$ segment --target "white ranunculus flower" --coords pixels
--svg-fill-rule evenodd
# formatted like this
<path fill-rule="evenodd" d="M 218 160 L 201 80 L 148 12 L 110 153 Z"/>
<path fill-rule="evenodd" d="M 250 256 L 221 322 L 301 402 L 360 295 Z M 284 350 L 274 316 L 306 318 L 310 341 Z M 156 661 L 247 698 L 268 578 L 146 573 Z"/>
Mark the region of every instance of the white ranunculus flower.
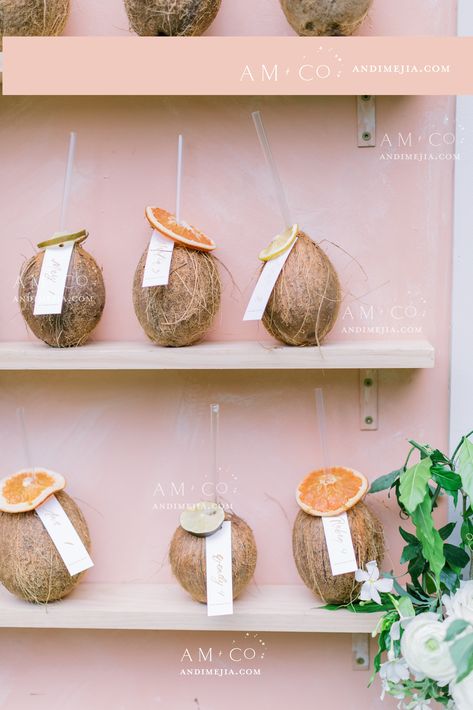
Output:
<path fill-rule="evenodd" d="M 455 705 L 456 710 L 471 710 L 473 707 L 473 671 L 462 681 L 458 684 L 452 683 L 450 689 Z"/>
<path fill-rule="evenodd" d="M 456 668 L 450 655 L 448 645 L 445 641 L 445 637 L 447 626 L 442 623 L 434 613 L 427 612 L 417 616 L 407 627 L 401 639 L 401 652 L 411 671 L 416 674 L 422 674 L 434 680 L 441 686 L 447 685 L 456 677 Z"/>
<path fill-rule="evenodd" d="M 461 582 L 460 587 L 455 594 L 450 596 L 444 595 L 442 599 L 446 612 L 446 617 L 454 617 L 459 619 L 463 619 L 473 624 L 473 580 L 465 582 Z"/>

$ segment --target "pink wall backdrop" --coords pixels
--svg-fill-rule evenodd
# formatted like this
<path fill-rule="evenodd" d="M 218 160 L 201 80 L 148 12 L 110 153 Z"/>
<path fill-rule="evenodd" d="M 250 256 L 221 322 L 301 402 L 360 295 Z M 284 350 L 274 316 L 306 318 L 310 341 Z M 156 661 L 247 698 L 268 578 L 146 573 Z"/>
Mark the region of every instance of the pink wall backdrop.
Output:
<path fill-rule="evenodd" d="M 150 235 L 142 211 L 149 202 L 172 208 L 175 197 L 175 150 L 178 131 L 186 136 L 183 215 L 217 239 L 218 255 L 233 275 L 235 286 L 227 277 L 220 319 L 211 338 L 269 340 L 260 326 L 240 322 L 258 268 L 257 253 L 280 228 L 280 219 L 249 113 L 261 108 L 295 218 L 310 235 L 324 242 L 341 275 L 345 296 L 342 316 L 331 339 L 427 337 L 437 348 L 437 367 L 431 371 L 380 372 L 380 426 L 378 432 L 359 431 L 358 372 L 96 373 L 3 373 L 0 378 L 0 438 L 3 475 L 25 464 L 13 410 L 24 405 L 35 460 L 67 475 L 69 492 L 80 502 L 90 524 L 96 565 L 89 580 L 156 583 L 172 581 L 166 557 L 169 540 L 178 522 L 176 487 L 184 486 L 184 501 L 196 499 L 209 470 L 208 404 L 221 402 L 221 478 L 228 486 L 227 498 L 254 529 L 260 554 L 255 583 L 299 584 L 291 553 L 291 527 L 297 511 L 293 490 L 303 475 L 320 464 L 313 387 L 324 386 L 329 420 L 329 444 L 334 462 L 355 467 L 373 478 L 401 464 L 409 436 L 447 446 L 451 218 L 453 162 L 447 142 L 453 129 L 454 101 L 448 98 L 379 98 L 378 103 L 378 148 L 357 149 L 355 98 L 299 99 L 3 99 L 0 104 L 0 208 L 2 216 L 0 275 L 0 339 L 29 340 L 15 301 L 15 283 L 23 258 L 33 253 L 33 245 L 57 228 L 68 131 L 78 130 L 78 148 L 70 226 L 90 229 L 88 248 L 104 268 L 108 301 L 97 339 L 144 339 L 133 313 L 130 290 L 133 271 Z M 298 708 L 380 707 L 377 691 L 367 691 L 368 673 L 351 672 L 351 638 L 269 634 L 261 678 L 181 678 L 181 658 L 187 646 L 220 648 L 235 640 L 227 634 L 91 633 L 0 631 L 4 650 L 0 672 L 0 707 L 10 710 L 25 708 L 162 708 L 166 710 L 236 710 L 269 702 L 277 710 L 293 705 L 296 687 Z M 398 516 L 381 495 L 371 503 L 385 524 L 388 541 L 387 569 L 399 559 Z M 394 159 L 394 156 L 428 151 L 429 160 Z M 393 330 L 383 335 L 362 332 L 373 325 Z"/>
<path fill-rule="evenodd" d="M 456 0 L 408 0 L 375 0 L 369 16 L 359 31 L 359 35 L 440 35 L 455 34 Z M 281 9 L 279 0 L 223 0 L 220 12 L 207 34 L 220 36 L 227 35 L 289 35 L 294 34 Z M 73 0 L 71 16 L 65 32 L 69 35 L 125 35 L 129 33 L 129 25 L 124 6 L 123 0 L 103 0 L 99 3 L 94 0 Z"/>

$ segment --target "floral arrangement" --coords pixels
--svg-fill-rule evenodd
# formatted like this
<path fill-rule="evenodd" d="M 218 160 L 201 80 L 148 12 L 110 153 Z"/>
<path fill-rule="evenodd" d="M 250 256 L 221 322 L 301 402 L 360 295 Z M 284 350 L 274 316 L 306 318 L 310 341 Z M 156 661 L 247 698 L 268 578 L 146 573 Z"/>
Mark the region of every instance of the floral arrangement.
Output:
<path fill-rule="evenodd" d="M 437 449 L 410 441 L 411 448 L 402 468 L 378 479 L 372 485 L 369 492 L 394 491 L 403 519 L 412 523 L 415 534 L 400 526 L 400 533 L 406 544 L 402 552 L 401 563 L 407 563 L 407 582 L 403 587 L 392 575 L 381 578 L 375 562 L 369 563 L 365 570 L 358 570 L 355 577 L 362 586 L 358 600 L 350 606 L 352 611 L 385 611 L 374 634 L 378 637 L 378 652 L 375 658 L 373 680 L 378 673 L 382 682 L 382 698 L 389 694 L 399 700 L 399 708 L 403 710 L 432 710 L 434 702 L 453 710 L 473 710 L 473 581 L 464 581 L 472 576 L 473 524 L 473 445 L 469 438 L 473 432 L 461 440 L 452 457 L 447 456 Z M 459 522 L 451 522 L 440 528 L 436 527 L 434 512 L 441 496 L 450 496 L 456 508 L 460 505 Z M 409 465 L 413 454 L 418 458 L 417 464 Z"/>

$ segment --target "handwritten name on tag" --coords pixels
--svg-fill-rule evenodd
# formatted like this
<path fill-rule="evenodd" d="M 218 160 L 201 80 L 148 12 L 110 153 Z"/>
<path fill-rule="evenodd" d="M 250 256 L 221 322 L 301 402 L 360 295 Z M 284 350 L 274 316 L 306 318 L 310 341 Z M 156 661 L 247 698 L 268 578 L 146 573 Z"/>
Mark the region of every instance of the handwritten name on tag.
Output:
<path fill-rule="evenodd" d="M 163 286 L 168 284 L 174 246 L 174 242 L 160 234 L 158 231 L 154 230 L 150 240 L 143 277 L 142 287 Z"/>
<path fill-rule="evenodd" d="M 207 584 L 207 610 L 208 616 L 233 615 L 233 592 L 232 569 L 232 525 L 230 521 L 225 521 L 220 530 L 206 538 L 206 562 Z"/>
<path fill-rule="evenodd" d="M 325 535 L 332 572 L 334 576 L 356 571 L 358 568 L 350 529 L 347 514 L 344 513 L 338 516 L 322 518 Z"/>
<path fill-rule="evenodd" d="M 254 321 L 261 320 L 274 287 L 283 267 L 297 240 L 296 239 L 291 247 L 282 254 L 266 263 L 260 275 L 244 315 L 243 321 Z"/>
<path fill-rule="evenodd" d="M 70 242 L 60 246 L 55 246 L 47 247 L 44 252 L 40 275 L 35 299 L 34 310 L 34 315 L 41 315 L 60 314 L 62 311 L 66 284 L 70 262 L 74 247 L 74 242 Z"/>
<path fill-rule="evenodd" d="M 78 534 L 64 510 L 55 496 L 51 496 L 48 500 L 36 509 L 36 512 L 50 536 L 70 575 L 73 576 L 94 566 L 90 557 Z"/>

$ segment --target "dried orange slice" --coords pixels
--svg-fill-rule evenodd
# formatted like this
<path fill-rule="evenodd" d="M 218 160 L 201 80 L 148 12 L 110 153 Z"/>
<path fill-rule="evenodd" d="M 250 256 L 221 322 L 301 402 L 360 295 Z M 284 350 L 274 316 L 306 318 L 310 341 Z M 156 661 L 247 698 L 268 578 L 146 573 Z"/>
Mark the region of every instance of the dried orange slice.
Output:
<path fill-rule="evenodd" d="M 49 497 L 64 488 L 66 483 L 62 475 L 43 468 L 25 469 L 0 480 L 0 511 L 11 513 L 20 513 L 34 510 Z"/>
<path fill-rule="evenodd" d="M 314 516 L 336 516 L 355 506 L 364 496 L 368 489 L 368 481 L 364 475 L 354 470 L 342 467 L 330 467 L 332 468 L 313 471 L 298 486 L 296 496 L 299 506 L 307 513 Z"/>
<path fill-rule="evenodd" d="M 172 214 L 163 209 L 154 207 L 147 207 L 145 213 L 148 220 L 151 226 L 165 236 L 176 242 L 191 248 L 203 251 L 213 251 L 216 247 L 215 242 L 194 227 L 184 222 L 178 223 L 176 217 Z"/>

